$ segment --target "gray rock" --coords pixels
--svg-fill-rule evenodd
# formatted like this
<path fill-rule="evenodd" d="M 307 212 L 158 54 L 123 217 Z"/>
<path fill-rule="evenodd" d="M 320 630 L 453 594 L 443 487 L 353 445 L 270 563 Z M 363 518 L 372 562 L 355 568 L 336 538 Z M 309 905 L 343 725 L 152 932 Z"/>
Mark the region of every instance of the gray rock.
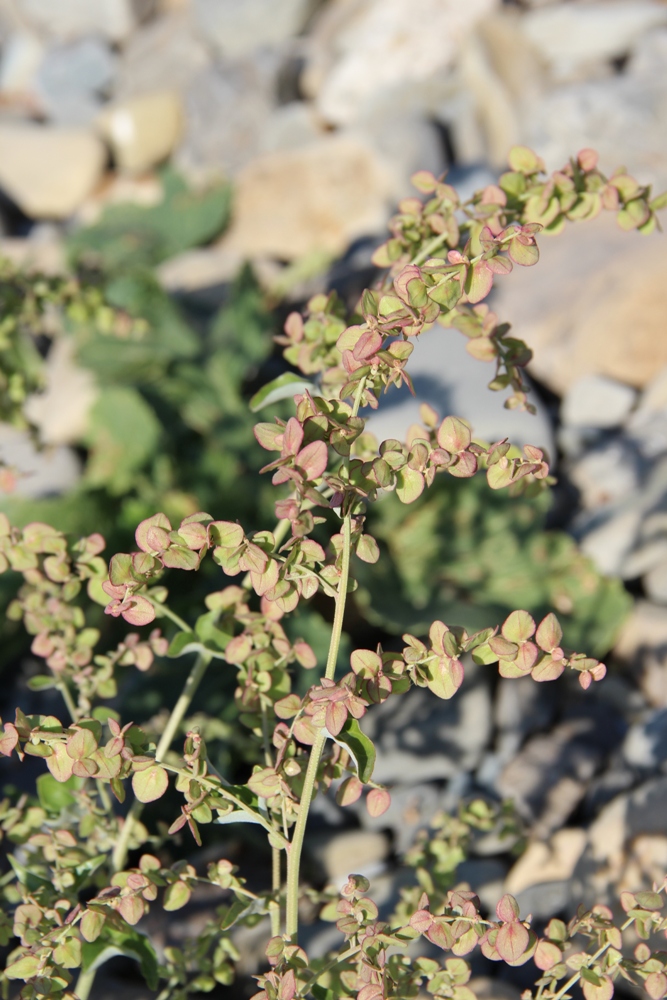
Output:
<path fill-rule="evenodd" d="M 304 25 L 313 7 L 313 0 L 244 0 L 243 4 L 235 0 L 194 0 L 194 9 L 197 26 L 203 39 L 225 57 L 237 58 L 252 54 L 256 49 L 267 46 L 276 46 L 298 33 Z"/>
<path fill-rule="evenodd" d="M 102 143 L 95 135 L 84 129 L 42 126 L 27 124 L 0 124 L 0 185 L 8 196 L 30 217 L 64 219 L 73 214 L 91 192 L 101 176 L 107 154 Z"/>
<path fill-rule="evenodd" d="M 261 134 L 260 143 L 262 152 L 271 152 L 279 150 L 295 149 L 306 145 L 321 138 L 324 132 L 310 104 L 302 101 L 293 101 L 274 109 L 271 113 Z"/>
<path fill-rule="evenodd" d="M 616 504 L 632 496 L 639 487 L 642 469 L 637 451 L 629 442 L 620 437 L 597 446 L 586 452 L 576 461 L 569 465 L 568 473 L 571 480 L 580 492 L 581 503 L 585 509 L 596 509 L 608 505 Z"/>
<path fill-rule="evenodd" d="M 441 139 L 434 124 L 426 121 L 422 115 L 404 115 L 391 108 L 384 108 L 369 116 L 344 134 L 355 135 L 372 146 L 390 176 L 390 194 L 397 203 L 413 190 L 410 179 L 417 170 L 426 169 L 438 176 L 445 170 L 447 165 L 444 158 Z"/>
<path fill-rule="evenodd" d="M 595 511 L 595 517 L 584 526 L 575 524 L 575 537 L 579 539 L 581 549 L 594 563 L 600 572 L 614 576 L 622 574 L 624 566 L 637 540 L 642 518 L 642 511 L 632 506 L 626 509 L 614 509 L 606 516 L 599 511 Z"/>
<path fill-rule="evenodd" d="M 484 912 L 494 914 L 496 905 L 504 893 L 504 880 L 509 866 L 505 861 L 494 858 L 472 858 L 461 863 L 456 870 L 455 878 L 457 882 L 466 882 L 479 897 Z"/>
<path fill-rule="evenodd" d="M 530 12 L 521 19 L 521 32 L 537 50 L 549 66 L 554 79 L 565 79 L 590 73 L 591 69 L 609 62 L 614 58 L 629 53 L 641 36 L 667 21 L 667 12 L 662 4 L 649 0 L 608 0 L 604 2 L 592 2 L 560 4 Z"/>
<path fill-rule="evenodd" d="M 399 853 L 405 852 L 413 844 L 416 831 L 427 828 L 434 816 L 444 807 L 443 794 L 435 784 L 416 782 L 408 785 L 402 784 L 391 786 L 391 806 L 382 816 L 375 818 L 369 816 L 364 806 L 360 805 L 356 810 L 361 824 L 364 828 L 375 831 L 391 830 L 395 849 Z"/>
<path fill-rule="evenodd" d="M 38 452 L 27 432 L 21 431 L 7 425 L 0 425 L 0 461 L 16 472 L 16 486 L 11 496 L 31 498 L 40 498 L 57 495 L 72 489 L 81 478 L 81 467 L 79 459 L 73 449 L 63 446 L 50 447 Z"/>
<path fill-rule="evenodd" d="M 538 407 L 536 416 L 504 408 L 505 393 L 487 390 L 488 383 L 494 376 L 493 366 L 475 359 L 466 351 L 466 339 L 458 330 L 435 327 L 428 336 L 416 339 L 410 361 L 410 370 L 415 388 L 416 398 L 405 388 L 394 389 L 381 398 L 379 409 L 370 416 L 367 428 L 381 440 L 391 437 L 403 438 L 408 427 L 414 423 L 420 423 L 419 407 L 422 402 L 431 404 L 442 417 L 453 414 L 469 421 L 477 438 L 491 442 L 507 437 L 516 445 L 532 444 L 545 449 L 552 458 L 555 453 L 553 433 L 547 411 L 533 394 L 530 401 Z"/>
<path fill-rule="evenodd" d="M 48 51 L 39 68 L 36 79 L 36 95 L 49 118 L 57 124 L 68 125 L 89 125 L 100 109 L 102 101 L 108 95 L 114 79 L 116 58 L 108 46 L 100 38 L 88 37 L 66 44 L 55 46 Z"/>
<path fill-rule="evenodd" d="M 22 14 L 38 28 L 54 38 L 67 40 L 97 33 L 115 42 L 120 42 L 129 35 L 135 24 L 135 20 L 131 0 L 58 0 L 57 4 L 50 0 L 19 0 L 19 8 Z"/>
<path fill-rule="evenodd" d="M 191 18 L 186 10 L 174 10 L 165 13 L 159 18 L 134 32 L 124 47 L 120 57 L 115 93 L 117 100 L 124 100 L 148 92 L 170 88 L 183 94 L 195 76 L 210 65 L 211 57 L 204 41 L 196 36 Z M 217 127 L 224 123 L 217 121 Z"/>
<path fill-rule="evenodd" d="M 623 744 L 623 755 L 627 763 L 634 767 L 645 769 L 656 769 L 667 760 L 667 709 L 661 709 L 650 713 L 647 719 L 630 727 Z"/>
<path fill-rule="evenodd" d="M 407 772 L 415 782 L 451 778 L 462 770 L 471 771 L 477 766 L 491 736 L 491 702 L 489 685 L 483 681 L 471 681 L 450 701 L 444 702 L 437 699 L 426 689 L 415 688 L 399 699 L 391 699 L 374 709 L 364 721 L 363 728 L 376 743 L 378 755 L 374 776 L 379 782 L 403 782 Z"/>
<path fill-rule="evenodd" d="M 616 797 L 604 808 L 589 829 L 589 838 L 593 855 L 596 860 L 622 859 L 627 842 L 640 835 L 663 835 L 667 826 L 667 777 L 658 777 L 647 781 L 633 791 Z"/>
<path fill-rule="evenodd" d="M 336 832 L 321 837 L 309 844 L 310 852 L 323 869 L 328 881 L 340 887 L 350 874 L 359 874 L 373 880 L 384 868 L 389 852 L 389 841 L 385 834 L 368 830 L 350 830 Z"/>
<path fill-rule="evenodd" d="M 17 30 L 4 39 L 0 61 L 0 92 L 7 95 L 14 95 L 22 93 L 28 94 L 32 92 L 36 75 L 45 53 L 44 45 L 37 35 L 27 30 Z"/>
<path fill-rule="evenodd" d="M 580 427 L 609 428 L 621 426 L 629 414 L 637 398 L 637 393 L 633 388 L 615 380 L 599 375 L 592 374 L 576 381 L 569 387 L 562 402 L 561 419 L 567 425 Z"/>
<path fill-rule="evenodd" d="M 644 575 L 643 580 L 644 588 L 647 597 L 651 600 L 664 605 L 667 601 L 667 559 L 662 559 Z"/>

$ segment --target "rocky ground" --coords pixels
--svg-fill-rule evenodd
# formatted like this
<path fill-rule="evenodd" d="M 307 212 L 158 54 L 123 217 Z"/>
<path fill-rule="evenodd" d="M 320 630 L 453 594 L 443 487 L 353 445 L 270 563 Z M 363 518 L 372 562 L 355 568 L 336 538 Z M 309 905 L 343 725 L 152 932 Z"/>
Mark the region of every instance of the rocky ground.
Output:
<path fill-rule="evenodd" d="M 218 243 L 171 258 L 160 269 L 161 281 L 173 293 L 190 294 L 223 287 L 248 259 L 264 284 L 296 301 L 326 283 L 330 263 L 345 252 L 353 270 L 367 266 L 372 246 L 415 169 L 450 170 L 451 181 L 470 191 L 494 177 L 513 143 L 531 144 L 554 169 L 581 147 L 596 147 L 609 171 L 621 162 L 643 182 L 667 187 L 667 3 L 656 0 L 516 0 L 242 0 L 0 0 L 0 253 L 51 272 L 64 269 L 64 234 L 99 217 L 104 205 L 130 200 L 153 205 L 161 198 L 160 166 L 168 161 L 196 186 L 221 176 L 234 182 L 233 222 Z M 577 497 L 563 519 L 599 569 L 626 581 L 637 602 L 615 646 L 612 675 L 594 692 L 522 681 L 490 682 L 488 672 L 470 670 L 461 696 L 444 706 L 416 691 L 398 707 L 386 706 L 370 716 L 380 752 L 377 778 L 394 785 L 392 809 L 376 822 L 359 813 L 356 825 L 325 800 L 312 861 L 335 883 L 352 867 L 373 877 L 388 906 L 395 894 L 394 860 L 440 809 L 450 810 L 466 795 L 484 791 L 512 799 L 528 836 L 528 848 L 517 861 L 503 842 L 481 839 L 460 871 L 490 908 L 508 890 L 539 919 L 662 877 L 667 869 L 667 273 L 666 237 L 620 233 L 609 220 L 600 219 L 542 242 L 542 263 L 500 282 L 493 306 L 537 352 L 531 372 L 544 391 L 536 419 L 510 412 L 478 391 L 488 374 L 444 333 L 419 345 L 414 366 L 426 400 L 468 418 L 483 436 L 485 427 L 550 448 Z M 67 488 L 78 476 L 77 458 L 57 422 L 68 396 L 89 405 L 96 389 L 67 357 L 51 353 L 53 397 L 33 400 L 31 415 L 52 447 L 46 456 L 28 452 L 16 432 L 0 427 L 2 458 L 33 470 L 24 487 L 33 494 Z M 375 417 L 376 431 L 395 435 L 413 420 L 411 399 L 399 397 Z M 312 947 L 326 947 L 326 932 L 313 930 Z"/>

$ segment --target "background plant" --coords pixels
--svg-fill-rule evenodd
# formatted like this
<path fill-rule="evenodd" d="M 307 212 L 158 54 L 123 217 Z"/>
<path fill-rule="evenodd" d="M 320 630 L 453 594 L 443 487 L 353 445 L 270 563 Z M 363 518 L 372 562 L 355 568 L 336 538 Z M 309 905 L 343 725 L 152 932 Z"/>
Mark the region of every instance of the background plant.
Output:
<path fill-rule="evenodd" d="M 5 978 L 25 981 L 24 997 L 71 995 L 72 969 L 82 968 L 75 994 L 87 997 L 97 964 L 118 951 L 138 956 L 150 986 L 165 979 L 164 997 L 230 981 L 234 949 L 227 932 L 236 922 L 270 916 L 269 972 L 260 977 L 260 997 L 290 999 L 297 995 L 381 997 L 415 995 L 424 983 L 434 995 L 467 998 L 468 965 L 460 959 L 479 945 L 487 958 L 517 965 L 535 959 L 540 996 L 560 998 L 580 979 L 588 1000 L 606 1000 L 618 975 L 645 982 L 651 997 L 667 992 L 661 957 L 644 944 L 624 958 L 620 931 L 606 906 L 579 913 L 569 926 L 553 920 L 539 941 L 510 895 L 502 898 L 493 921 L 482 916 L 475 893 L 432 880 L 418 898 L 408 893 L 393 920 L 382 922 L 363 877 L 351 875 L 338 901 L 324 900 L 326 916 L 334 909 L 345 944 L 325 965 L 311 964 L 298 942 L 301 851 L 312 796 L 336 783 L 338 802 L 351 805 L 365 792 L 368 812 L 377 817 L 389 806 L 389 792 L 373 781 L 374 747 L 358 723 L 368 708 L 416 685 L 450 699 L 462 684 L 466 653 L 479 663 L 498 663 L 501 676 L 554 680 L 571 669 L 584 689 L 605 676 L 605 666 L 591 657 L 562 649 L 562 629 L 552 612 L 538 622 L 524 609 L 477 631 L 433 621 L 424 639 L 406 632 L 402 651 L 355 649 L 344 677 L 336 674 L 353 556 L 371 565 L 379 558 L 377 542 L 365 529 L 366 506 L 384 492 L 394 492 L 402 504 L 415 503 L 440 471 L 462 480 L 483 471 L 490 489 L 537 492 L 550 482 L 548 464 L 540 449 L 476 441 L 465 421 L 422 407 L 423 427 L 410 429 L 407 441 L 374 441 L 359 412 L 393 384 L 409 383 L 410 340 L 438 321 L 461 328 L 475 357 L 497 362 L 491 388 L 511 391 L 507 405 L 529 407 L 522 370 L 531 355 L 483 303 L 497 275 L 538 262 L 537 232 L 610 209 L 617 211 L 620 225 L 648 232 L 663 202 L 622 172 L 606 179 L 588 149 L 549 179 L 532 151 L 516 147 L 504 176 L 462 206 L 452 187 L 424 172 L 413 179 L 427 200 L 406 199 L 392 223 L 392 237 L 374 256 L 389 275 L 363 294 L 350 324 L 334 294 L 311 299 L 304 319 L 294 312 L 285 323 L 285 357 L 301 369 L 293 416 L 254 427 L 258 444 L 278 456 L 264 467 L 280 490 L 274 531 L 254 531 L 196 510 L 177 519 L 160 512 L 142 520 L 135 533 L 137 550 L 102 561 L 103 539 L 96 532 L 72 545 L 59 530 L 35 521 L 20 529 L 1 523 L 4 564 L 23 574 L 24 584 L 8 612 L 33 635 L 32 650 L 52 671 L 34 686 L 58 688 L 71 719 L 21 713 L 3 727 L 2 753 L 44 757 L 40 806 L 6 804 L 5 825 L 11 837 L 26 846 L 4 891 L 16 908 L 13 929 L 22 942 L 11 954 Z M 210 866 L 206 880 L 230 892 L 230 904 L 190 950 L 167 949 L 162 967 L 136 925 L 160 892 L 166 910 L 181 908 L 201 875 L 182 861 L 169 866 L 147 851 L 128 869 L 128 852 L 159 844 L 141 821 L 142 806 L 166 795 L 170 773 L 183 800 L 168 833 L 189 829 L 196 841 L 207 824 L 245 822 L 263 828 L 273 851 L 272 889 L 253 893 L 224 858 Z M 126 636 L 114 650 L 95 654 L 100 630 L 87 623 L 79 600 L 83 589 L 111 615 L 139 628 L 159 621 L 172 633 L 168 656 L 197 656 L 169 718 L 145 731 L 97 702 L 115 696 L 118 665 L 148 669 L 167 644 L 160 630 Z M 188 728 L 182 757 L 170 751 L 202 677 L 217 660 L 236 668 L 236 710 L 256 762 L 248 780 L 231 785 L 211 763 L 201 730 Z M 284 630 L 281 619 L 318 593 L 334 599 L 334 617 L 324 673 L 312 686 L 292 684 L 292 663 L 308 672 L 319 664 L 311 645 Z M 185 619 L 167 603 L 164 569 L 198 570 L 208 551 L 227 576 L 240 577 L 240 584 L 207 588 L 205 613 Z M 657 887 L 621 901 L 641 938 L 664 928 Z M 254 397 L 254 409 L 294 394 L 295 380 L 283 376 Z M 420 936 L 454 955 L 444 962 L 406 955 L 405 947 Z M 117 814 L 111 795 L 123 803 L 130 776 L 134 799 L 125 818 Z M 591 944 L 588 951 L 563 955 L 566 943 L 578 935 Z M 490 821 L 479 808 L 468 815 L 468 825 Z M 447 841 L 466 833 L 445 823 Z"/>

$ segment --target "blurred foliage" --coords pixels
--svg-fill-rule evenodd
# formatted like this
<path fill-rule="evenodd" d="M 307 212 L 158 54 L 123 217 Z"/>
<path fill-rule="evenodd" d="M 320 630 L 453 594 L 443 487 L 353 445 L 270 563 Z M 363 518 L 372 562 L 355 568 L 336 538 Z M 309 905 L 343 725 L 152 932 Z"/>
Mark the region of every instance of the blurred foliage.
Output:
<path fill-rule="evenodd" d="M 556 608 L 562 622 L 567 646 L 585 646 L 593 655 L 604 655 L 612 646 L 616 631 L 633 602 L 620 581 L 602 577 L 566 533 L 544 529 L 550 495 L 512 497 L 499 491 L 490 491 L 484 479 L 460 480 L 442 477 L 409 508 L 391 494 L 375 505 L 369 519 L 369 529 L 391 556 L 370 567 L 358 565 L 357 574 L 363 583 L 356 600 L 370 620 L 392 632 L 426 630 L 433 619 L 439 618 L 474 630 L 495 620 L 499 623 L 511 608 L 520 607 L 539 617 Z"/>

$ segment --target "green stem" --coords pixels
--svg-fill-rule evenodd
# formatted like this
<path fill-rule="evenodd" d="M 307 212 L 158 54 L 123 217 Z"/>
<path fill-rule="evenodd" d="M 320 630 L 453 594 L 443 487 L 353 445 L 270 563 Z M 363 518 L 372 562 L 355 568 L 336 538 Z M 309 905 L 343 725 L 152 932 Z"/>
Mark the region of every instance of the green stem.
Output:
<path fill-rule="evenodd" d="M 560 1000 L 581 978 L 581 973 L 577 971 L 550 1000 Z M 612 942 L 606 942 L 591 956 L 585 964 L 585 967 L 589 968 L 595 962 L 610 948 Z M 632 917 L 626 920 L 620 929 L 621 933 L 627 929 L 634 922 L 634 918 Z"/>
<path fill-rule="evenodd" d="M 68 711 L 73 722 L 76 722 L 79 714 L 70 692 L 65 681 L 64 680 L 59 683 L 56 686 L 62 696 Z"/>
<path fill-rule="evenodd" d="M 211 657 L 205 653 L 200 653 L 197 658 L 188 676 L 181 694 L 172 711 L 157 746 L 155 758 L 159 763 L 168 750 L 197 689 L 200 682 L 210 662 Z M 115 872 L 122 870 L 125 866 L 129 849 L 129 844 L 133 829 L 141 813 L 143 806 L 136 798 L 126 817 L 112 856 L 112 867 Z"/>
<path fill-rule="evenodd" d="M 188 632 L 192 631 L 189 625 L 166 605 L 159 602 L 147 594 L 142 594 L 153 606 L 157 613 L 157 617 L 165 617 L 171 620 L 181 631 Z"/>
<path fill-rule="evenodd" d="M 86 971 L 82 970 L 78 978 L 75 993 L 78 1000 L 88 1000 L 96 975 L 96 969 L 90 969 Z"/>
<path fill-rule="evenodd" d="M 432 256 L 433 252 L 441 247 L 446 241 L 448 237 L 447 233 L 437 234 L 437 236 L 427 243 L 420 252 L 420 253 L 416 255 L 410 263 L 418 266 Z"/>
<path fill-rule="evenodd" d="M 288 854 L 287 865 L 286 933 L 293 943 L 297 943 L 298 925 L 299 876 L 303 844 L 309 809 L 312 801 L 319 765 L 326 738 L 326 730 L 322 729 L 318 733 L 311 751 L 300 802 L 299 811 Z M 343 543 L 341 569 L 341 575 L 336 600 L 334 619 L 326 668 L 325 677 L 332 680 L 335 672 L 340 644 L 348 588 L 351 541 L 351 517 L 348 513 L 343 520 Z"/>

